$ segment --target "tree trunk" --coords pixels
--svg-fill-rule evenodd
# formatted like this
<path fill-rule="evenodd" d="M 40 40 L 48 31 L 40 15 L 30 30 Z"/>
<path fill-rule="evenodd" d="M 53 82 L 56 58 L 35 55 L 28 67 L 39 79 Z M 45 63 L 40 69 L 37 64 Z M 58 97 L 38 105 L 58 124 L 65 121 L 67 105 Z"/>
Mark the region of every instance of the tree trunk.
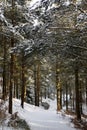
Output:
<path fill-rule="evenodd" d="M 14 99 L 16 96 L 16 83 L 14 78 L 14 83 L 13 94 Z"/>
<path fill-rule="evenodd" d="M 40 92 L 40 64 L 38 62 L 37 69 L 37 106 L 39 106 L 39 102 Z"/>
<path fill-rule="evenodd" d="M 40 95 L 41 101 L 40 101 L 42 104 L 42 90 L 41 89 L 43 88 L 40 88 Z"/>
<path fill-rule="evenodd" d="M 16 79 L 16 84 L 15 82 L 16 86 L 16 98 L 18 99 L 19 98 L 19 94 L 18 83 L 18 79 Z"/>
<path fill-rule="evenodd" d="M 4 35 L 2 33 L 1 35 L 1 39 L 3 46 L 3 74 L 2 72 L 3 82 L 1 79 L 2 91 L 2 99 L 5 100 L 6 94 L 6 51 L 7 53 L 6 48 L 6 39 Z M 3 30 L 2 26 L 3 28 L 3 24 L 0 24 L 1 25 L 0 32 L 4 31 Z"/>
<path fill-rule="evenodd" d="M 35 99 L 35 106 L 37 106 L 37 86 L 36 73 L 37 73 L 36 70 L 36 65 L 34 65 L 34 87 Z"/>
<path fill-rule="evenodd" d="M 79 91 L 80 95 L 79 93 L 80 100 L 80 107 L 81 115 L 83 113 L 82 110 L 82 81 L 80 81 L 79 88 L 80 86 Z"/>
<path fill-rule="evenodd" d="M 46 100 L 47 96 L 47 89 L 45 85 L 44 87 L 44 97 Z"/>
<path fill-rule="evenodd" d="M 78 75 L 78 67 L 76 65 L 75 72 L 75 85 L 76 97 L 76 110 L 77 120 L 81 120 L 81 116 L 80 105 L 80 100 L 79 95 L 80 97 L 79 92 L 79 88 Z"/>
<path fill-rule="evenodd" d="M 87 104 L 87 77 L 86 80 L 86 86 L 85 84 L 86 88 L 86 106 Z"/>
<path fill-rule="evenodd" d="M 60 90 L 60 109 L 62 109 L 62 87 Z"/>
<path fill-rule="evenodd" d="M 25 70 L 24 57 L 24 53 L 23 51 L 22 58 L 22 83 L 21 96 L 21 107 L 24 108 L 24 103 L 25 99 L 24 95 L 25 97 Z"/>
<path fill-rule="evenodd" d="M 34 80 L 35 82 L 34 81 L 35 87 L 35 106 L 39 106 L 39 102 L 40 92 L 40 65 L 39 62 L 37 66 L 36 64 L 34 67 Z"/>
<path fill-rule="evenodd" d="M 3 69 L 3 98 L 2 96 L 3 100 L 5 100 L 6 96 L 6 68 L 4 64 Z"/>
<path fill-rule="evenodd" d="M 9 93 L 9 113 L 12 114 L 12 99 L 13 95 L 12 94 L 14 82 L 14 73 L 13 75 L 14 71 L 14 55 L 15 54 L 11 53 L 10 67 L 10 80 Z M 12 24 L 14 27 L 14 0 L 12 0 L 12 10 L 11 14 L 12 12 L 11 17 Z M 11 40 L 11 48 L 15 47 L 14 46 L 14 35 L 12 35 Z"/>
<path fill-rule="evenodd" d="M 73 93 L 72 97 L 73 95 L 72 104 L 73 110 L 75 110 L 75 91 L 73 89 Z"/>
<path fill-rule="evenodd" d="M 3 35 L 3 40 L 2 38 L 4 46 L 3 53 L 4 54 L 3 59 L 3 97 L 2 97 L 4 101 L 6 97 L 6 43 Z"/>
<path fill-rule="evenodd" d="M 56 60 L 56 83 L 57 95 L 57 111 L 60 111 L 61 107 L 61 102 L 60 104 L 61 99 L 60 101 L 61 95 L 61 90 L 60 86 L 61 88 L 60 84 L 59 73 L 58 64 Z"/>
<path fill-rule="evenodd" d="M 11 56 L 10 69 L 10 80 L 9 93 L 9 113 L 12 114 L 12 94 L 14 83 L 13 71 L 14 69 L 14 56 L 11 52 Z M 14 45 L 14 38 L 11 38 L 11 47 L 15 46 Z"/>
<path fill-rule="evenodd" d="M 68 85 L 66 80 L 66 111 L 68 111 Z"/>

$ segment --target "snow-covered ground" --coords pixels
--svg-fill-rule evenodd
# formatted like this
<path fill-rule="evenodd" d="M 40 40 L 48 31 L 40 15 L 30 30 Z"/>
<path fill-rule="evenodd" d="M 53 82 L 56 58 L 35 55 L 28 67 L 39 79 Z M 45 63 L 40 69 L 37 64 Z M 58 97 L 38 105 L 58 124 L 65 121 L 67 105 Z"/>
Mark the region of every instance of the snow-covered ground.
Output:
<path fill-rule="evenodd" d="M 14 112 L 18 112 L 18 114 L 21 118 L 26 120 L 26 121 L 29 125 L 31 129 L 32 130 L 77 130 L 73 127 L 75 126 L 70 122 L 70 116 L 65 116 L 62 112 L 58 113 L 56 111 L 56 102 L 55 100 L 51 101 L 53 100 L 48 100 L 48 101 L 50 104 L 50 108 L 47 110 L 45 110 L 41 107 L 36 107 L 33 105 L 31 105 L 26 103 L 24 104 L 24 108 L 23 110 L 20 106 L 20 100 L 14 99 L 13 102 L 14 106 L 13 104 L 13 108 Z"/>

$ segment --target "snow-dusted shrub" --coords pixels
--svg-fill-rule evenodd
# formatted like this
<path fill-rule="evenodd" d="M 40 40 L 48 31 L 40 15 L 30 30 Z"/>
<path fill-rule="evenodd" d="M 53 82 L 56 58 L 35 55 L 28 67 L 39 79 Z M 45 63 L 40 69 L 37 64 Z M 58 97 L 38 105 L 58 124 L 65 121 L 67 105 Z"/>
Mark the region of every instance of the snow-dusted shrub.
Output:
<path fill-rule="evenodd" d="M 49 109 L 50 105 L 46 102 L 42 102 L 42 104 L 41 105 L 45 108 L 43 109 L 47 109 L 45 110 Z"/>
<path fill-rule="evenodd" d="M 18 114 L 18 112 L 14 112 L 16 113 L 12 114 L 10 119 L 8 123 L 9 128 L 10 127 L 19 128 L 23 128 L 27 130 L 31 130 L 30 129 L 25 120 L 19 118 L 17 114 Z"/>
<path fill-rule="evenodd" d="M 6 116 L 6 112 L 8 108 L 9 107 L 5 106 L 4 101 L 0 99 L 0 122 L 3 122 L 5 120 Z"/>

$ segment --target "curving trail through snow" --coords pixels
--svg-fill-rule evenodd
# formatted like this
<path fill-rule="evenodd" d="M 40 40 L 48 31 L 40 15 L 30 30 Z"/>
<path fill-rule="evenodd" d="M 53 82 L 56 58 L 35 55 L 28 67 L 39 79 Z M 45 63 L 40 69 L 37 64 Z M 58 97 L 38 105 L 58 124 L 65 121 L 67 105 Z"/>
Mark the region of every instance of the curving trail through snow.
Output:
<path fill-rule="evenodd" d="M 49 110 L 45 110 L 41 107 L 36 107 L 32 105 L 25 103 L 25 105 L 23 106 L 25 106 L 23 110 L 20 106 L 20 101 L 16 99 L 14 99 L 14 108 L 13 106 L 14 112 L 18 111 L 20 117 L 26 120 L 26 121 L 29 125 L 31 129 L 32 130 L 76 130 L 73 125 L 74 124 L 70 123 L 70 118 L 69 116 L 65 116 L 61 114 L 61 112 L 57 114 L 56 111 L 56 101 L 50 101 L 49 99 L 50 103 L 50 108 Z"/>

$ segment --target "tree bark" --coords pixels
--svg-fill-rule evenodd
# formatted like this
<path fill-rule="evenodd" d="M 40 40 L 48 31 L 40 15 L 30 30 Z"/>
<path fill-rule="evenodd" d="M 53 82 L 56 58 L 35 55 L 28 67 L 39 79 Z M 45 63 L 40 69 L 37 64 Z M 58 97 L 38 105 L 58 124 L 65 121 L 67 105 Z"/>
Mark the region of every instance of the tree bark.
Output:
<path fill-rule="evenodd" d="M 40 92 L 40 64 L 38 62 L 37 69 L 37 106 L 39 106 L 39 102 Z"/>
<path fill-rule="evenodd" d="M 68 111 L 68 85 L 66 80 L 66 111 Z"/>
<path fill-rule="evenodd" d="M 86 88 L 86 106 L 87 104 L 87 76 L 85 80 L 86 80 L 86 86 L 85 84 Z"/>
<path fill-rule="evenodd" d="M 38 64 L 34 66 L 34 78 L 35 92 L 35 106 L 39 106 L 39 102 L 40 94 L 40 64 L 38 62 Z"/>
<path fill-rule="evenodd" d="M 35 106 L 37 106 L 37 86 L 36 73 L 37 73 L 36 69 L 36 65 L 34 65 L 34 87 L 35 99 Z"/>
<path fill-rule="evenodd" d="M 3 97 L 2 97 L 4 101 L 6 97 L 6 46 L 5 37 L 3 36 L 2 35 L 3 39 L 2 38 L 4 46 L 3 51 L 3 56 L 4 54 L 3 59 Z"/>
<path fill-rule="evenodd" d="M 61 95 L 61 90 L 60 86 L 61 88 L 60 83 L 59 74 L 59 70 L 57 60 L 56 62 L 56 83 L 57 95 L 57 111 L 60 111 L 61 107 L 61 101 L 60 103 L 61 99 L 60 101 Z"/>
<path fill-rule="evenodd" d="M 14 82 L 14 55 L 15 54 L 11 53 L 10 66 L 10 80 L 9 93 L 9 113 L 12 114 L 12 100 L 13 94 L 12 94 Z M 12 0 L 12 10 L 11 14 L 12 12 L 11 17 L 12 24 L 14 27 L 14 0 Z M 15 47 L 14 46 L 14 35 L 12 35 L 11 40 L 11 48 Z"/>
<path fill-rule="evenodd" d="M 72 105 L 74 111 L 75 109 L 75 93 L 73 89 L 73 94 Z"/>
<path fill-rule="evenodd" d="M 23 51 L 22 58 L 22 83 L 21 96 L 21 107 L 24 108 L 24 103 L 25 99 L 24 95 L 25 97 L 25 70 L 24 57 L 24 53 Z"/>
<path fill-rule="evenodd" d="M 83 113 L 82 106 L 82 81 L 80 81 L 79 88 L 80 86 L 79 91 L 80 95 L 79 93 L 80 102 L 80 109 L 81 115 Z"/>
<path fill-rule="evenodd" d="M 12 97 L 13 94 L 12 94 L 14 82 L 13 69 L 14 71 L 14 56 L 11 52 L 11 56 L 10 69 L 10 80 L 9 93 L 9 113 L 12 114 L 12 99 L 13 95 Z M 14 38 L 11 38 L 11 47 L 15 46 L 14 45 Z"/>
<path fill-rule="evenodd" d="M 76 110 L 77 120 L 81 120 L 81 116 L 80 105 L 80 100 L 79 95 L 80 97 L 79 92 L 79 87 L 78 74 L 78 67 L 76 65 L 75 72 L 75 85 L 76 97 Z"/>
<path fill-rule="evenodd" d="M 60 109 L 62 109 L 62 88 L 60 88 Z"/>

